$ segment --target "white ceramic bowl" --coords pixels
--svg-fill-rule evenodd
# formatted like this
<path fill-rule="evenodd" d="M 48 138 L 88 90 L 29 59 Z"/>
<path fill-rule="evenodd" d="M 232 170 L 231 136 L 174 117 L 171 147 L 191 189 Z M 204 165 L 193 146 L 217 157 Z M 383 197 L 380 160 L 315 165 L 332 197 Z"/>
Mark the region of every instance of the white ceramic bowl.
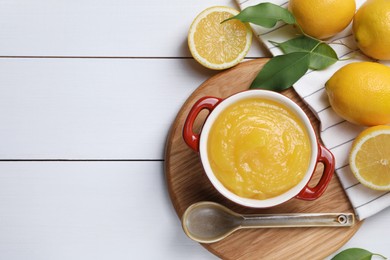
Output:
<path fill-rule="evenodd" d="M 276 92 L 265 90 L 247 90 L 233 95 L 225 99 L 221 99 L 214 97 L 203 97 L 196 102 L 189 113 L 184 126 L 183 133 L 183 137 L 187 144 L 194 150 L 199 152 L 201 161 L 206 174 L 212 184 L 223 196 L 236 203 L 244 206 L 256 208 L 265 208 L 275 206 L 285 202 L 295 197 L 300 199 L 309 200 L 314 200 L 322 195 L 331 179 L 334 171 L 334 158 L 330 151 L 329 151 L 318 142 L 315 132 L 308 117 L 305 113 L 295 102 L 283 95 Z M 216 177 L 210 165 L 207 146 L 209 133 L 213 124 L 221 112 L 230 105 L 238 101 L 249 98 L 258 98 L 270 100 L 281 104 L 290 109 L 299 119 L 305 127 L 309 137 L 312 152 L 308 169 L 302 180 L 295 186 L 286 192 L 278 196 L 266 199 L 252 199 L 241 197 L 227 189 Z M 199 113 L 204 109 L 210 110 L 210 112 L 203 126 L 200 134 L 195 134 L 192 130 L 194 121 Z M 308 184 L 314 172 L 318 162 L 324 163 L 324 172 L 318 184 L 314 187 L 309 187 Z"/>

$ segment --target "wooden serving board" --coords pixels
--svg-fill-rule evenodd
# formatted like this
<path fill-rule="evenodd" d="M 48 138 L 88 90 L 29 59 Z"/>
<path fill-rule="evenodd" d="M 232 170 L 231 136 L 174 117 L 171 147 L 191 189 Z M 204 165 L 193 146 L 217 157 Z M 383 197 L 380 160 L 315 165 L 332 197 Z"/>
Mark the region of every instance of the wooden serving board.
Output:
<path fill-rule="evenodd" d="M 165 171 L 168 189 L 173 205 L 180 219 L 184 212 L 191 204 L 201 201 L 212 201 L 220 203 L 241 214 L 320 212 L 354 212 L 335 174 L 330 184 L 322 197 L 314 201 L 304 201 L 293 199 L 281 205 L 266 209 L 255 209 L 243 207 L 227 200 L 215 190 L 204 173 L 199 156 L 185 144 L 182 135 L 182 130 L 185 119 L 192 106 L 200 97 L 207 96 L 226 97 L 243 90 L 246 90 L 268 59 L 258 59 L 244 62 L 229 70 L 220 73 L 205 81 L 188 99 L 179 112 L 173 124 L 167 140 L 165 159 Z M 358 221 L 352 228 L 286 228 L 239 230 L 229 236 L 222 241 L 211 244 L 203 244 L 204 247 L 217 256 L 224 259 L 321 259 L 333 253 L 349 240 L 363 223 Z M 282 93 L 292 99 L 302 107 L 309 117 L 318 135 L 318 121 L 294 90 L 290 88 Z M 195 128 L 200 129 L 207 115 L 206 111 L 202 111 L 195 123 Z M 322 165 L 318 164 L 317 171 L 322 170 Z M 320 174 L 315 174 L 314 183 Z"/>

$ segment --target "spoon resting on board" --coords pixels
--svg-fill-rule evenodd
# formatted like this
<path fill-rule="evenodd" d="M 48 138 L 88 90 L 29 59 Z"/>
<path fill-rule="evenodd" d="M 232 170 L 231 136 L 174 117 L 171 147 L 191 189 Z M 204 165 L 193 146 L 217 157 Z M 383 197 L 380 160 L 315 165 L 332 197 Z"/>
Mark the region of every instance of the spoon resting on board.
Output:
<path fill-rule="evenodd" d="M 247 215 L 242 215 L 232 211 L 218 203 L 204 201 L 196 203 L 187 208 L 182 217 L 182 224 L 185 234 L 195 241 L 202 243 L 211 243 L 219 241 L 223 239 L 238 229 L 247 228 L 272 228 L 295 227 L 351 227 L 354 223 L 354 213 L 303 213 L 281 214 L 269 214 Z"/>

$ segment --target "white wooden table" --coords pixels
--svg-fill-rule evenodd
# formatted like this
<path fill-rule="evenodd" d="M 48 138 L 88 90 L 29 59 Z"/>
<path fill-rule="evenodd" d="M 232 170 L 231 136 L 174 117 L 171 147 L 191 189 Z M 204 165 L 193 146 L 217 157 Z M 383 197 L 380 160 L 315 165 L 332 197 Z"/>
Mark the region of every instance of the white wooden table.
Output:
<path fill-rule="evenodd" d="M 184 235 L 168 194 L 163 171 L 165 142 L 170 125 L 184 101 L 204 80 L 217 73 L 203 68 L 192 59 L 186 44 L 187 31 L 193 18 L 202 10 L 213 5 L 224 5 L 236 7 L 232 0 L 161 1 L 107 0 L 0 0 L 0 259 L 14 260 L 79 259 L 216 259 L 213 255 Z M 390 213 L 389 209 L 367 220 L 353 238 L 342 248 L 361 247 L 390 257 L 389 223 Z M 247 58 L 270 56 L 255 39 Z"/>

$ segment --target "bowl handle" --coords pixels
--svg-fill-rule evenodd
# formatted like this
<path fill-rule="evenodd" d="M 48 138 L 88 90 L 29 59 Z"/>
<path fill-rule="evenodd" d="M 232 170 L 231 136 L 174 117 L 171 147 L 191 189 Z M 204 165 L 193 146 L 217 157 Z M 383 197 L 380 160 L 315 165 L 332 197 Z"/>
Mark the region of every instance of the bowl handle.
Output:
<path fill-rule="evenodd" d="M 334 172 L 335 166 L 335 159 L 332 153 L 326 148 L 320 144 L 318 144 L 319 153 L 317 161 L 323 163 L 324 167 L 324 170 L 320 179 L 316 186 L 309 188 L 308 183 L 304 188 L 296 197 L 296 198 L 304 200 L 314 200 L 320 197 L 324 192 L 332 178 Z"/>
<path fill-rule="evenodd" d="M 189 113 L 184 124 L 183 131 L 183 136 L 184 140 L 188 146 L 198 153 L 199 149 L 199 142 L 200 134 L 198 134 L 194 133 L 193 128 L 194 122 L 200 112 L 204 109 L 207 109 L 210 113 L 222 100 L 222 99 L 214 97 L 206 97 L 208 96 L 201 98 L 194 104 Z"/>

